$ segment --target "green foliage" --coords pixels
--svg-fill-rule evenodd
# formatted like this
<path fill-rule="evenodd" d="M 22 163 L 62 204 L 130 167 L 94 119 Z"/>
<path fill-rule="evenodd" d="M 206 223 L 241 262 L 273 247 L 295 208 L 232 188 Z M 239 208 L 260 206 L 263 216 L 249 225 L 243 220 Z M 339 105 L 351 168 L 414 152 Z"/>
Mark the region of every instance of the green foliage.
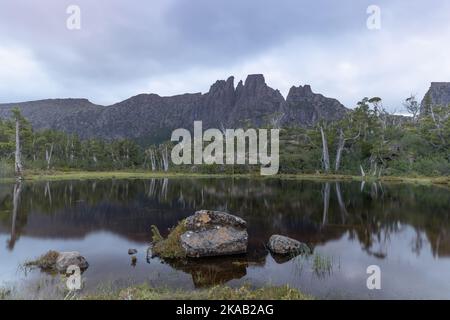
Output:
<path fill-rule="evenodd" d="M 152 243 L 152 251 L 153 255 L 157 256 L 164 259 L 168 259 L 185 258 L 186 254 L 183 248 L 181 247 L 180 238 L 183 233 L 186 232 L 185 221 L 182 219 L 176 227 L 171 230 L 167 238 L 163 238 L 160 233 L 156 226 L 152 226 L 152 236 L 153 234 Z"/>
<path fill-rule="evenodd" d="M 0 178 L 10 178 L 14 177 L 14 168 L 13 163 L 8 161 L 4 159 L 0 159 Z"/>
<path fill-rule="evenodd" d="M 15 118 L 19 118 L 20 122 L 20 132 L 22 155 L 26 169 L 69 169 L 102 170 L 133 168 L 141 166 L 143 161 L 143 150 L 138 144 L 130 140 L 124 139 L 109 142 L 96 139 L 82 140 L 75 135 L 53 130 L 33 131 L 29 122 L 21 116 L 20 112 L 17 109 L 14 114 L 14 119 L 4 120 L 0 119 L 0 158 L 2 162 L 1 170 L 8 161 L 13 161 L 15 148 Z"/>
<path fill-rule="evenodd" d="M 321 123 L 327 138 L 331 164 L 335 162 L 338 148 L 340 131 L 345 139 L 339 170 L 333 173 L 338 174 L 360 175 L 360 165 L 366 174 L 375 176 L 394 175 L 440 176 L 449 175 L 450 161 L 450 107 L 428 107 L 429 112 L 425 112 L 418 117 L 417 102 L 411 97 L 407 99 L 410 112 L 415 112 L 415 117 L 396 116 L 388 114 L 383 107 L 381 98 L 375 97 L 370 99 L 365 97 L 341 120 L 328 123 Z M 285 173 L 314 173 L 322 170 L 320 161 L 322 154 L 322 144 L 318 127 L 308 128 L 291 128 L 281 131 L 281 161 L 280 172 Z"/>
<path fill-rule="evenodd" d="M 450 106 L 433 106 L 425 100 L 424 109 L 418 112 L 419 105 L 413 96 L 405 100 L 404 106 L 414 117 L 395 116 L 388 114 L 384 108 L 382 99 L 378 97 L 366 98 L 359 101 L 354 109 L 348 112 L 342 120 L 326 123 L 322 121 L 315 126 L 306 128 L 295 127 L 280 129 L 280 173 L 289 174 L 310 174 L 323 173 L 322 162 L 322 142 L 319 126 L 323 128 L 327 141 L 330 157 L 330 165 L 334 174 L 345 175 L 359 175 L 361 167 L 368 176 L 404 175 L 423 176 L 448 176 L 450 169 Z M 20 134 L 22 145 L 22 160 L 27 170 L 48 170 L 71 171 L 78 170 L 97 171 L 131 169 L 211 174 L 237 174 L 260 173 L 260 165 L 189 165 L 173 166 L 168 158 L 172 147 L 171 142 L 161 142 L 169 136 L 167 132 L 157 139 L 153 140 L 149 137 L 136 141 L 121 139 L 110 141 L 95 139 L 82 140 L 75 135 L 52 130 L 33 131 L 31 125 L 16 108 L 13 119 L 0 119 L 0 176 L 5 177 L 10 176 L 14 158 L 15 142 L 15 118 L 20 120 Z M 278 127 L 282 115 L 275 114 L 265 119 L 269 126 Z M 338 150 L 342 150 L 338 167 L 336 161 Z M 151 141 L 160 141 L 157 145 L 148 145 Z"/>

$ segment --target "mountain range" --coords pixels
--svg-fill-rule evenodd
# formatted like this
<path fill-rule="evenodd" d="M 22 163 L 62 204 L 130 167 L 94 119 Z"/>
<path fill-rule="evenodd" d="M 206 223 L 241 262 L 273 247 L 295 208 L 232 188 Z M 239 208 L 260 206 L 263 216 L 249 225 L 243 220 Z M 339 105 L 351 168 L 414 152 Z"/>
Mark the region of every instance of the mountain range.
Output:
<path fill-rule="evenodd" d="M 279 91 L 268 86 L 262 74 L 247 75 L 245 82 L 239 81 L 236 86 L 232 76 L 225 80 L 218 80 L 212 85 L 207 93 L 191 93 L 165 97 L 154 94 L 140 94 L 109 106 L 97 105 L 86 99 L 51 99 L 17 103 L 0 104 L 0 118 L 11 117 L 11 108 L 18 107 L 36 130 L 53 129 L 76 134 L 81 138 L 100 138 L 108 140 L 126 138 L 144 141 L 161 141 L 169 138 L 172 131 L 177 128 L 192 129 L 193 121 L 202 119 L 204 128 L 237 128 L 251 125 L 257 127 L 268 124 L 279 126 L 297 126 L 306 127 L 311 126 L 322 120 L 331 121 L 342 118 L 349 110 L 337 100 L 313 92 L 309 85 L 291 87 L 285 100 Z M 427 94 L 434 104 L 450 104 L 450 83 L 433 82 Z"/>
<path fill-rule="evenodd" d="M 10 110 L 17 106 L 36 130 L 51 128 L 69 133 L 75 133 L 82 138 L 90 138 L 95 137 L 109 140 L 122 138 L 156 140 L 167 139 L 175 128 L 191 129 L 195 120 L 203 120 L 203 128 L 237 128 L 249 125 L 258 127 L 265 124 L 307 126 L 313 125 L 320 120 L 329 121 L 339 119 L 348 111 L 338 100 L 314 93 L 309 85 L 292 87 L 285 99 L 279 91 L 268 86 L 262 74 L 254 74 L 247 77 L 245 82 L 239 81 L 235 87 L 234 77 L 214 82 L 207 93 L 184 94 L 166 97 L 155 94 L 140 94 L 115 104 L 107 106 L 94 104 L 86 99 L 51 99 L 17 103 L 0 104 L 0 118 L 11 117 Z"/>

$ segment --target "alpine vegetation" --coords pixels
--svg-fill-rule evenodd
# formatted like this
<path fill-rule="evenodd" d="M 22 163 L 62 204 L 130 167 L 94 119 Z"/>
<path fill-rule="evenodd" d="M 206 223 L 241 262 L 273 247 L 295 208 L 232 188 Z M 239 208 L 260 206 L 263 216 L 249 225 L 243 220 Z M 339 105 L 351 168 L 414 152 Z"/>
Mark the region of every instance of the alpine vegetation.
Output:
<path fill-rule="evenodd" d="M 227 129 L 221 130 L 212 128 L 208 129 L 203 132 L 202 125 L 202 121 L 194 121 L 193 139 L 189 130 L 181 128 L 174 130 L 171 137 L 171 141 L 179 142 L 173 148 L 171 154 L 172 161 L 175 165 L 188 164 L 212 164 L 243 165 L 247 164 L 254 165 L 261 164 L 260 175 L 274 175 L 278 173 L 279 167 L 279 129 L 270 129 L 270 145 L 268 139 L 268 129 Z"/>

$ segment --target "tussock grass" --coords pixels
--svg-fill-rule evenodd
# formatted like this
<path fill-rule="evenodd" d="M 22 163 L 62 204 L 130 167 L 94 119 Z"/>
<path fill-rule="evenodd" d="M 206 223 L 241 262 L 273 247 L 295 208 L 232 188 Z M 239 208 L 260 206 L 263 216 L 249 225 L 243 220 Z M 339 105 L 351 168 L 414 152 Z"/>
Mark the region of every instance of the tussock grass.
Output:
<path fill-rule="evenodd" d="M 319 277 L 323 277 L 331 274 L 333 270 L 333 259 L 327 256 L 323 256 L 319 254 L 315 254 L 313 259 L 312 268 L 315 274 Z"/>
<path fill-rule="evenodd" d="M 23 266 L 30 268 L 37 267 L 45 271 L 54 271 L 54 266 L 55 268 L 56 261 L 59 255 L 59 252 L 50 250 L 46 253 L 35 260 L 25 262 Z"/>
<path fill-rule="evenodd" d="M 180 238 L 183 233 L 186 232 L 185 220 L 181 220 L 176 227 L 171 230 L 167 238 L 163 238 L 160 233 L 156 226 L 152 225 L 151 229 L 152 233 L 152 254 L 161 258 L 166 259 L 176 259 L 185 258 L 186 254 L 180 243 Z"/>
<path fill-rule="evenodd" d="M 211 288 L 200 290 L 173 290 L 165 288 L 153 288 L 147 285 L 141 285 L 120 290 L 115 293 L 105 293 L 97 295 L 90 295 L 82 297 L 82 299 L 93 300 L 311 300 L 313 298 L 288 285 L 282 286 L 275 286 L 265 287 L 257 289 L 253 289 L 248 286 L 244 286 L 237 288 L 231 288 L 227 286 L 216 286 Z"/>
<path fill-rule="evenodd" d="M 0 300 L 5 300 L 9 298 L 10 298 L 12 291 L 11 289 L 7 288 L 0 288 Z"/>

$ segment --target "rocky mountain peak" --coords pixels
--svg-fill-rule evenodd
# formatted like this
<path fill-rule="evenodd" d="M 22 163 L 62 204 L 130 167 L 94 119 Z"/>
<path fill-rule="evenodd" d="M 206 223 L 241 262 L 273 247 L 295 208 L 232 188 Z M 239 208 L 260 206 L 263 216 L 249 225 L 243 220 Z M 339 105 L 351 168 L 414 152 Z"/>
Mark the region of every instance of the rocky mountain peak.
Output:
<path fill-rule="evenodd" d="M 317 121 L 322 120 L 330 121 L 339 119 L 343 117 L 347 111 L 347 110 L 340 102 L 335 99 L 326 97 L 320 94 L 317 94 L 313 92 L 310 85 L 306 85 L 302 86 L 292 86 L 286 99 L 286 108 L 285 106 L 286 114 L 285 120 L 289 123 L 300 123 L 310 125 L 314 125 Z"/>
<path fill-rule="evenodd" d="M 427 105 L 439 106 L 446 106 L 450 105 L 450 82 L 432 82 L 429 89 L 425 95 L 421 103 L 421 113 L 426 112 Z"/>
<path fill-rule="evenodd" d="M 211 86 L 209 91 L 208 94 L 215 97 L 222 95 L 224 93 L 228 93 L 233 92 L 234 94 L 234 78 L 235 77 L 231 76 L 225 81 L 226 80 L 218 80 Z"/>
<path fill-rule="evenodd" d="M 296 86 L 292 86 L 289 91 L 288 95 L 286 99 L 287 102 L 292 101 L 296 101 L 299 99 L 306 97 L 310 97 L 314 95 L 314 93 L 313 93 L 310 85 L 306 85 L 302 86 L 301 85 L 297 87 Z"/>
<path fill-rule="evenodd" d="M 261 74 L 253 74 L 247 76 L 244 87 L 247 91 L 251 92 L 255 92 L 259 89 L 266 87 L 267 87 L 264 76 Z"/>

